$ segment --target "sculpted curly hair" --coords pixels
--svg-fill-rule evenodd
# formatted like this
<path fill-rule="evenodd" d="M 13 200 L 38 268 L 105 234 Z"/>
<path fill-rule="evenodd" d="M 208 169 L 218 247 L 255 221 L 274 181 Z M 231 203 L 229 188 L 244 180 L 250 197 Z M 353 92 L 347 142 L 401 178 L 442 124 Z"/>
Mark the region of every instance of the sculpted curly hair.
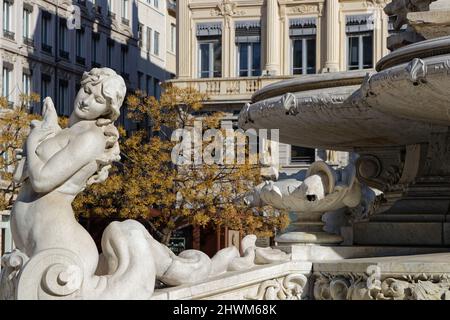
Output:
<path fill-rule="evenodd" d="M 120 116 L 120 109 L 126 94 L 126 86 L 122 77 L 118 75 L 115 71 L 109 68 L 93 68 L 88 72 L 84 72 L 81 81 L 81 85 L 94 87 L 100 85 L 101 87 L 101 92 L 109 108 L 109 113 L 102 117 L 111 120 L 112 123 Z"/>

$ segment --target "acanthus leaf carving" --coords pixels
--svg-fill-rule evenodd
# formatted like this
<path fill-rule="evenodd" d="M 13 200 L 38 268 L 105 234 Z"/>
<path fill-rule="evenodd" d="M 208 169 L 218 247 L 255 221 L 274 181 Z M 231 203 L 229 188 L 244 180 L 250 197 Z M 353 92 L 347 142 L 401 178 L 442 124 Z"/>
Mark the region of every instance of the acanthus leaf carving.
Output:
<path fill-rule="evenodd" d="M 373 278 L 365 273 L 328 274 L 326 273 L 319 273 L 316 277 L 314 284 L 314 298 L 317 300 L 450 300 L 450 283 L 448 274 L 411 274 L 386 277 L 374 285 Z"/>

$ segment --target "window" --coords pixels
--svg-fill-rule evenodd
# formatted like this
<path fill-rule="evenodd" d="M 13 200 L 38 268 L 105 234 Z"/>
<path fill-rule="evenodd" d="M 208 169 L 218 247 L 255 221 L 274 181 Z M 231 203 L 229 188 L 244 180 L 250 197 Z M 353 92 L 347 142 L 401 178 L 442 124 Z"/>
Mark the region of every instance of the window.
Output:
<path fill-rule="evenodd" d="M 154 41 L 153 45 L 154 49 L 154 54 L 158 56 L 159 56 L 159 43 L 160 33 L 156 31 L 154 33 Z"/>
<path fill-rule="evenodd" d="M 199 42 L 199 76 L 202 78 L 221 77 L 221 41 L 211 41 L 207 42 Z"/>
<path fill-rule="evenodd" d="M 222 61 L 222 47 L 221 42 L 222 26 L 220 22 L 216 23 L 201 23 L 197 24 L 198 55 L 198 76 L 202 78 L 221 77 Z"/>
<path fill-rule="evenodd" d="M 76 61 L 78 64 L 83 65 L 85 64 L 85 57 L 84 46 L 84 28 L 82 28 L 76 30 Z"/>
<path fill-rule="evenodd" d="M 50 45 L 51 41 L 50 35 L 51 29 L 51 14 L 48 12 L 43 11 L 45 12 L 42 12 L 41 29 L 41 34 L 42 50 L 48 53 L 52 53 L 52 46 Z"/>
<path fill-rule="evenodd" d="M 302 18 L 300 19 L 294 19 L 290 20 L 290 27 L 289 31 L 291 42 L 291 74 L 312 74 L 316 73 L 316 22 L 315 18 Z"/>
<path fill-rule="evenodd" d="M 59 53 L 60 57 L 61 57 L 68 60 L 69 58 L 68 46 L 67 42 L 67 23 L 65 19 L 60 19 L 59 32 Z"/>
<path fill-rule="evenodd" d="M 151 50 L 152 34 L 152 29 L 149 27 L 147 27 L 147 37 L 146 35 L 147 41 L 146 46 L 147 52 L 150 52 Z"/>
<path fill-rule="evenodd" d="M 4 0 L 3 3 L 3 35 L 8 38 L 12 38 L 13 41 L 14 39 L 14 34 L 12 31 L 12 9 L 13 3 L 8 0 Z"/>
<path fill-rule="evenodd" d="M 160 80 L 156 78 L 154 78 L 154 86 L 153 88 L 154 96 L 157 100 L 158 99 L 160 98 Z"/>
<path fill-rule="evenodd" d="M 92 0 L 92 3 L 94 11 L 97 14 L 101 14 L 101 1 L 99 0 Z"/>
<path fill-rule="evenodd" d="M 141 49 L 143 42 L 143 25 L 140 23 L 138 23 L 138 45 Z"/>
<path fill-rule="evenodd" d="M 46 97 L 47 97 L 51 95 L 51 78 L 50 76 L 46 74 L 42 74 L 41 79 L 41 95 L 40 97 L 42 102 Z"/>
<path fill-rule="evenodd" d="M 129 4 L 128 0 L 122 0 L 122 23 L 128 25 L 129 25 L 129 20 L 128 15 L 129 17 L 128 10 Z"/>
<path fill-rule="evenodd" d="M 29 7 L 24 4 L 23 13 L 23 37 L 24 43 L 28 44 L 32 44 L 31 25 L 31 19 L 32 7 Z"/>
<path fill-rule="evenodd" d="M 347 60 L 348 70 L 353 70 L 373 68 L 373 33 L 374 23 L 371 15 L 362 15 L 360 16 L 348 16 L 346 25 L 347 41 Z"/>
<path fill-rule="evenodd" d="M 146 91 L 147 95 L 151 95 L 151 89 L 152 81 L 152 77 L 148 75 L 146 75 Z"/>
<path fill-rule="evenodd" d="M 171 34 L 170 51 L 173 53 L 177 52 L 176 51 L 176 26 L 175 24 L 171 24 Z"/>
<path fill-rule="evenodd" d="M 22 76 L 22 93 L 28 96 L 31 92 L 31 75 L 29 70 L 24 70 Z"/>
<path fill-rule="evenodd" d="M 261 52 L 260 21 L 237 21 L 235 35 L 236 35 L 237 59 L 237 65 L 238 69 L 237 72 L 240 77 L 251 76 L 261 76 Z"/>
<path fill-rule="evenodd" d="M 261 48 L 259 43 L 254 43 L 238 43 L 238 50 L 237 55 L 239 70 L 239 77 L 252 76 L 261 76 L 260 59 Z"/>
<path fill-rule="evenodd" d="M 138 81 L 138 89 L 140 90 L 144 90 L 143 83 L 143 73 L 139 71 L 138 71 L 137 75 Z"/>
<path fill-rule="evenodd" d="M 315 161 L 315 149 L 311 148 L 307 148 L 296 146 L 291 146 L 291 163 L 294 164 L 294 163 L 298 164 L 302 163 L 303 164 L 307 164 L 311 163 Z"/>
<path fill-rule="evenodd" d="M 106 64 L 108 67 L 112 67 L 112 60 L 114 48 L 114 42 L 112 39 L 108 39 L 107 42 L 107 47 L 106 60 Z"/>
<path fill-rule="evenodd" d="M 125 71 L 127 71 L 127 66 L 128 52 L 128 48 L 126 45 L 122 45 L 121 48 L 121 55 L 120 62 L 121 60 L 120 66 L 122 75 L 127 81 L 129 77 L 129 74 Z"/>
<path fill-rule="evenodd" d="M 154 0 L 154 4 L 155 8 L 159 8 L 159 0 Z"/>
<path fill-rule="evenodd" d="M 114 12 L 115 8 L 114 7 L 114 1 L 112 0 L 108 0 L 107 4 L 108 8 L 108 17 L 113 18 L 111 19 L 115 19 L 116 16 Z"/>
<path fill-rule="evenodd" d="M 68 81 L 64 80 L 59 80 L 58 95 L 58 104 L 57 108 L 58 114 L 62 115 L 67 116 L 69 115 L 69 111 L 68 90 Z"/>
<path fill-rule="evenodd" d="M 6 98 L 9 102 L 12 100 L 10 94 L 10 92 L 12 88 L 12 70 L 11 66 L 7 65 L 9 66 L 3 66 L 3 70 L 2 75 L 3 79 L 2 84 L 2 96 Z"/>
<path fill-rule="evenodd" d="M 99 54 L 98 54 L 100 38 L 100 34 L 98 33 L 93 33 L 92 36 L 91 53 L 91 57 L 92 67 L 100 67 L 99 60 Z"/>

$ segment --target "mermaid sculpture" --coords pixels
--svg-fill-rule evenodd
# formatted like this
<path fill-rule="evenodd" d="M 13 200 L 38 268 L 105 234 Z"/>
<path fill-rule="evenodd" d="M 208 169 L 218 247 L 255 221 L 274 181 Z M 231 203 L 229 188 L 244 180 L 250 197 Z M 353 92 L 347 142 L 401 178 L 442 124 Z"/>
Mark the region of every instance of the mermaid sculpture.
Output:
<path fill-rule="evenodd" d="M 152 296 L 156 278 L 169 285 L 197 282 L 210 276 L 232 270 L 240 270 L 252 267 L 255 261 L 270 261 L 271 257 L 284 260 L 289 258 L 278 251 L 260 251 L 260 257 L 255 258 L 255 236 L 246 236 L 243 241 L 243 258 L 234 246 L 220 251 L 211 259 L 205 254 L 196 250 L 187 250 L 176 256 L 165 246 L 156 241 L 141 224 L 133 220 L 111 223 L 104 232 L 102 239 L 102 255 L 98 253 L 94 241 L 84 228 L 75 220 L 71 202 L 87 185 L 104 181 L 113 162 L 121 159 L 118 141 L 118 129 L 113 125 L 119 114 L 126 92 L 124 80 L 112 70 L 107 68 L 95 68 L 83 75 L 80 89 L 76 97 L 68 128 L 61 129 L 57 121 L 57 115 L 51 98 L 45 98 L 42 111 L 43 121 L 32 121 L 30 132 L 25 144 L 23 157 L 16 169 L 14 179 L 23 184 L 11 213 L 11 227 L 16 250 L 2 257 L 2 272 L 0 286 L 0 299 L 147 299 Z"/>

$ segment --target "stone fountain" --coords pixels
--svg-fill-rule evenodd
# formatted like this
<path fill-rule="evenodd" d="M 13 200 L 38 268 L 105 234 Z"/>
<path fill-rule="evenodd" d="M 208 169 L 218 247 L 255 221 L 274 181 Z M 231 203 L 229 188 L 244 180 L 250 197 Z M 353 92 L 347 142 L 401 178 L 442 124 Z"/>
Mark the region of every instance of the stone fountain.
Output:
<path fill-rule="evenodd" d="M 356 71 L 306 76 L 269 85 L 254 94 L 251 102 L 241 111 L 239 122 L 243 129 L 255 128 L 280 129 L 280 142 L 301 146 L 352 152 L 358 155 L 357 159 L 341 172 L 323 166 L 315 182 L 309 180 L 310 173 L 273 182 L 266 182 L 255 190 L 253 205 L 271 204 L 275 207 L 297 212 L 298 220 L 293 222 L 286 232 L 278 236 L 278 242 L 326 244 L 339 244 L 339 236 L 327 234 L 316 228 L 320 226 L 320 216 L 326 211 L 347 207 L 358 213 L 353 219 L 353 244 L 376 246 L 450 246 L 450 224 L 447 219 L 450 202 L 450 108 L 450 7 L 447 0 L 394 0 L 385 9 L 387 14 L 395 17 L 395 26 L 398 32 L 387 41 L 394 50 L 377 63 L 376 72 Z M 342 197 L 340 201 L 333 201 L 345 188 L 348 198 Z"/>
<path fill-rule="evenodd" d="M 299 256 L 293 250 L 291 256 L 280 250 L 255 247 L 256 236 L 249 235 L 242 240 L 242 256 L 235 247 L 223 249 L 211 258 L 196 250 L 186 250 L 176 257 L 168 248 L 154 240 L 144 227 L 135 221 L 114 222 L 105 230 L 102 240 L 102 255 L 98 253 L 91 237 L 74 219 L 71 204 L 74 197 L 89 184 L 106 180 L 111 163 L 119 158 L 118 133 L 112 122 L 118 117 L 126 89 L 122 78 L 109 68 L 94 69 L 84 75 L 69 127 L 63 130 L 57 125 L 54 103 L 46 99 L 43 110 L 44 121 L 32 123 L 24 154 L 14 178 L 23 184 L 12 214 L 12 230 L 17 249 L 3 256 L 0 283 L 0 299 L 360 299 L 392 300 L 407 299 L 450 299 L 450 230 L 448 215 L 450 204 L 450 37 L 450 9 L 447 0 L 394 0 L 384 10 L 396 19 L 395 26 L 400 32 L 387 41 L 394 51 L 378 62 L 376 72 L 346 72 L 307 76 L 270 85 L 255 93 L 252 100 L 241 112 L 239 121 L 242 128 L 280 129 L 280 141 L 294 145 L 352 152 L 359 156 L 346 167 L 335 169 L 323 162 L 316 162 L 307 171 L 259 185 L 246 199 L 251 206 L 269 205 L 296 212 L 298 218 L 285 233 L 279 235 L 276 242 L 293 247 L 308 244 L 317 254 Z M 353 214 L 353 247 L 339 246 L 341 235 L 324 232 L 321 217 L 325 212 L 349 207 Z M 171 286 L 163 289 L 154 289 L 156 279 Z M 331 248 L 324 260 L 317 248 Z"/>

